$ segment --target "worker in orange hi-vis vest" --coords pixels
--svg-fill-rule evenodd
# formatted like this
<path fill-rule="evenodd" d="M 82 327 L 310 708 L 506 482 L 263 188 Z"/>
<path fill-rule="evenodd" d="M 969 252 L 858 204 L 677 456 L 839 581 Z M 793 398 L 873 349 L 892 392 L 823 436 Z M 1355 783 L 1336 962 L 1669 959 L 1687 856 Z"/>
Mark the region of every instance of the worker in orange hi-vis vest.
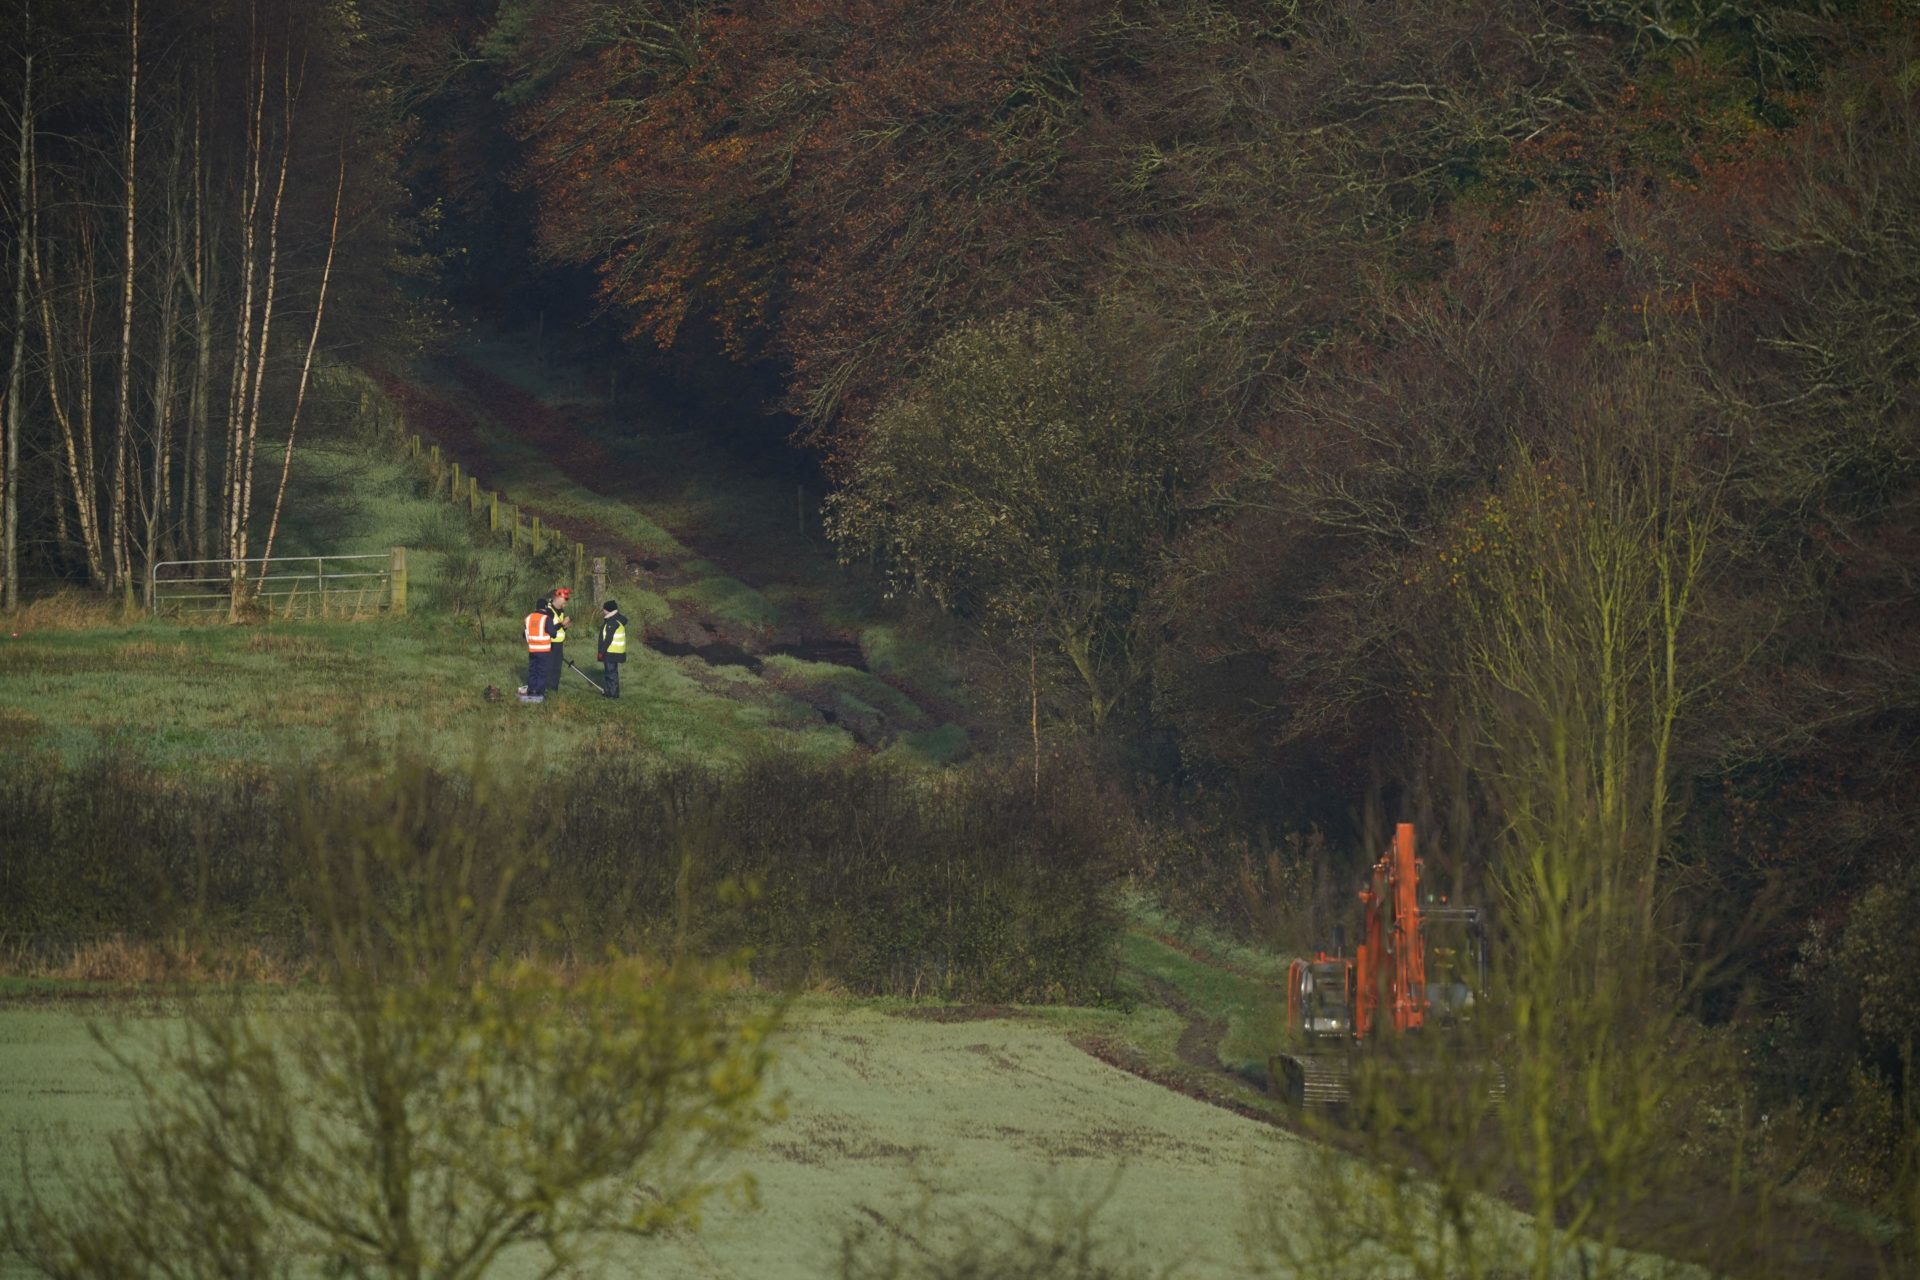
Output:
<path fill-rule="evenodd" d="M 544 703 L 553 643 L 552 618 L 547 597 L 542 597 L 525 619 L 525 636 L 528 652 L 528 673 L 527 682 L 520 692 L 520 700 L 525 703 Z"/>

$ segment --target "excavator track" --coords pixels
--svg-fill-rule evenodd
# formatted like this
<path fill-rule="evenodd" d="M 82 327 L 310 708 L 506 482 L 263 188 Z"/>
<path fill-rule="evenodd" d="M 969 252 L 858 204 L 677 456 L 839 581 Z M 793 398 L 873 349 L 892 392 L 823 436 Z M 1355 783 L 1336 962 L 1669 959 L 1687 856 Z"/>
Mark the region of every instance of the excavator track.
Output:
<path fill-rule="evenodd" d="M 1269 1062 L 1270 1090 L 1294 1107 L 1327 1109 L 1346 1105 L 1351 1099 L 1351 1064 L 1346 1054 L 1299 1055 L 1283 1053 L 1272 1057 Z"/>
<path fill-rule="evenodd" d="M 1283 1054 L 1272 1056 L 1269 1062 L 1269 1091 L 1294 1107 L 1328 1109 L 1345 1106 L 1351 1102 L 1353 1093 L 1353 1062 L 1348 1054 Z M 1500 1067 L 1491 1063 L 1466 1066 L 1454 1062 L 1447 1069 L 1454 1072 L 1463 1071 L 1483 1093 L 1485 1102 L 1496 1110 L 1505 1106 L 1508 1084 Z"/>

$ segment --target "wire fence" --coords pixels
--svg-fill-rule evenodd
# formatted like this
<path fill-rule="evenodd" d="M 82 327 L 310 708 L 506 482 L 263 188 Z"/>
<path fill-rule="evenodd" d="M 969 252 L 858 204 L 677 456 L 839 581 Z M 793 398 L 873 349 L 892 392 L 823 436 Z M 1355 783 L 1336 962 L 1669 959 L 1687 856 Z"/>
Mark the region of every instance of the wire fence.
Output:
<path fill-rule="evenodd" d="M 232 613 L 237 599 L 245 607 L 281 617 L 361 616 L 381 611 L 406 612 L 406 548 L 396 547 L 385 553 L 342 555 L 290 556 L 161 561 L 149 568 L 147 597 L 151 614 L 183 615 Z"/>

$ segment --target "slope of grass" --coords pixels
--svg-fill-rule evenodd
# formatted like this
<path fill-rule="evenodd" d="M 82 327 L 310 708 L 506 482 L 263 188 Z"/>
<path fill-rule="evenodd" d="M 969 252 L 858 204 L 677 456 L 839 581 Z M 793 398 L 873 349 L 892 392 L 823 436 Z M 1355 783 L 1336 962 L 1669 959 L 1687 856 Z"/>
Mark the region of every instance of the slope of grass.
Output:
<path fill-rule="evenodd" d="M 1086 1039 L 1154 1039 L 1167 1034 L 1165 1010 L 954 1009 L 809 996 L 790 1005 L 769 1086 L 786 1112 L 715 1173 L 752 1176 L 757 1196 L 711 1203 L 697 1226 L 623 1248 L 614 1269 L 656 1276 L 767 1280 L 835 1275 L 846 1234 L 884 1222 L 882 1237 L 905 1230 L 914 1250 L 936 1255 L 960 1240 L 988 1237 L 1090 1211 L 1097 1257 L 1191 1280 L 1270 1273 L 1294 1234 L 1313 1231 L 1313 1202 L 1298 1189 L 1352 1167 L 1304 1138 L 1116 1069 L 1075 1046 Z M 103 1064 L 86 1027 L 91 1019 L 133 1054 L 179 1025 L 168 1004 L 111 1000 L 0 1004 L 0 1115 L 38 1161 L 52 1148 L 82 1163 L 107 1157 L 107 1144 L 133 1117 L 133 1086 Z M 1521 1257 L 1526 1220 L 1490 1204 L 1482 1243 L 1497 1253 L 1504 1236 Z M 1380 1277 L 1413 1274 L 1402 1261 L 1353 1257 L 1351 1274 Z M 1615 1274 L 1700 1276 L 1700 1270 L 1642 1258 Z M 20 1192 L 20 1164 L 0 1161 L 0 1200 Z M 533 1274 L 536 1258 L 524 1254 L 498 1269 L 504 1277 Z"/>
<path fill-rule="evenodd" d="M 743 461 L 717 442 L 720 432 L 690 427 L 657 406 L 644 403 L 614 406 L 583 390 L 578 373 L 544 366 L 511 341 L 475 339 L 464 360 L 452 360 L 411 392 L 432 405 L 428 416 L 452 424 L 487 485 L 568 525 L 595 552 L 608 552 L 622 605 L 637 586 L 656 587 L 676 609 L 742 639 L 825 631 L 855 640 L 874 672 L 924 691 L 944 706 L 965 705 L 968 696 L 955 677 L 952 648 L 937 642 L 947 623 L 925 616 L 908 625 L 873 585 L 840 565 L 820 531 L 812 504 L 821 498 L 764 459 Z M 622 574 L 629 555 L 656 567 Z M 951 733 L 940 744 L 948 751 L 965 745 Z"/>
<path fill-rule="evenodd" d="M 525 558 L 476 538 L 466 513 L 428 496 L 416 471 L 397 455 L 343 442 L 300 449 L 275 554 L 372 553 L 407 545 L 414 612 L 404 620 L 369 613 L 357 620 L 274 620 L 234 627 L 217 620 L 121 619 L 109 609 L 75 609 L 62 623 L 34 626 L 49 613 L 27 611 L 0 634 L 0 726 L 12 742 L 73 761 L 111 738 L 170 768 L 279 763 L 321 753 L 342 739 L 421 746 L 446 765 L 469 759 L 482 740 L 500 757 L 558 762 L 586 745 L 667 760 L 728 760 L 777 741 L 820 756 L 851 750 L 852 738 L 773 690 L 732 690 L 709 680 L 700 664 L 637 648 L 624 667 L 624 699 L 608 703 L 569 671 L 560 696 L 541 707 L 522 707 L 512 695 L 526 672 L 518 618 L 539 588 Z M 637 619 L 664 614 L 665 602 L 638 591 L 622 603 Z M 574 645 L 574 660 L 591 669 L 591 645 Z M 480 580 L 463 586 L 448 574 L 451 565 Z M 489 685 L 506 695 L 496 703 L 482 698 Z"/>

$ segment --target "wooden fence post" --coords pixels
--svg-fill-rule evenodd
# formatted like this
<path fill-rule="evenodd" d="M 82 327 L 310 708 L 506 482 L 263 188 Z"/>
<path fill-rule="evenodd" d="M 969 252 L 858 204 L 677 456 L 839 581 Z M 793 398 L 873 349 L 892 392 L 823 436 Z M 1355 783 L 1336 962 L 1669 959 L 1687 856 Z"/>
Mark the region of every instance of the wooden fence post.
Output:
<path fill-rule="evenodd" d="M 489 497 L 489 529 L 491 533 L 497 534 L 500 528 L 500 500 L 498 492 L 490 492 Z"/>
<path fill-rule="evenodd" d="M 441 467 L 441 458 L 439 444 L 434 444 L 430 447 L 429 456 L 429 469 L 437 480 Z"/>
<path fill-rule="evenodd" d="M 531 544 L 533 555 L 537 557 L 543 552 L 543 533 L 541 519 L 536 515 L 531 518 Z"/>
<path fill-rule="evenodd" d="M 407 598 L 408 584 L 406 550 L 405 546 L 397 546 L 390 549 L 390 611 L 397 616 L 404 616 L 407 611 Z"/>
<path fill-rule="evenodd" d="M 470 514 L 477 514 L 479 506 L 479 494 L 477 477 L 469 476 L 468 485 L 467 502 Z"/>
<path fill-rule="evenodd" d="M 520 512 L 518 505 L 513 503 L 510 510 L 510 547 L 516 551 L 520 548 L 522 534 Z"/>
<path fill-rule="evenodd" d="M 417 433 L 413 433 L 410 437 L 409 450 L 409 456 L 416 460 L 420 458 L 422 450 L 420 437 Z"/>
<path fill-rule="evenodd" d="M 456 462 L 452 462 L 449 471 L 450 480 L 447 493 L 448 501 L 457 502 L 461 495 L 461 466 Z"/>
<path fill-rule="evenodd" d="M 603 605 L 607 597 L 606 560 L 605 556 L 595 556 L 592 562 L 592 599 L 596 609 Z"/>
<path fill-rule="evenodd" d="M 584 571 L 584 549 L 583 544 L 576 542 L 574 545 L 573 572 L 569 585 L 578 592 L 586 583 Z"/>

